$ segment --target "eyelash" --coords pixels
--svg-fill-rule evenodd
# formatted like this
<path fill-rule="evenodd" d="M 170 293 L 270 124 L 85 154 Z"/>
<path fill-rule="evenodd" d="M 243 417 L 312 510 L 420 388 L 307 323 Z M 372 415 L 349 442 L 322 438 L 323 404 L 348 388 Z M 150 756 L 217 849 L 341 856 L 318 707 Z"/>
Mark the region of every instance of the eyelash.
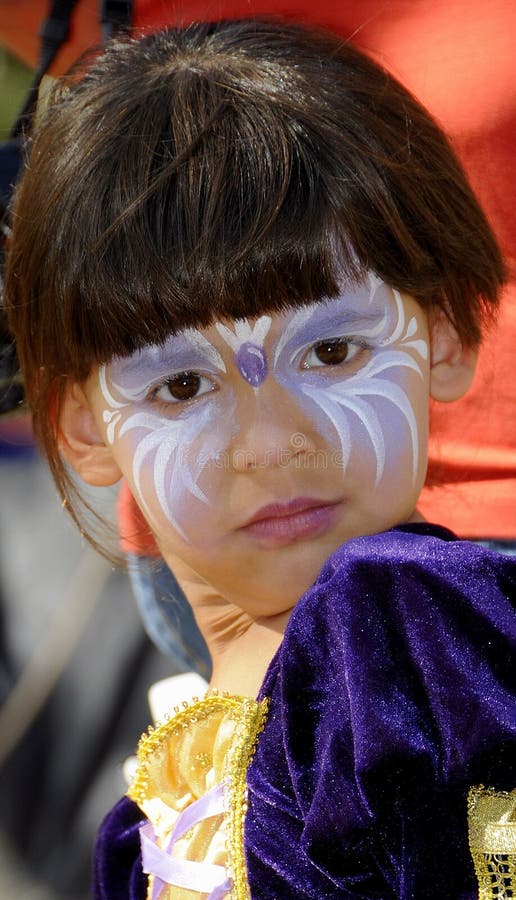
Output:
<path fill-rule="evenodd" d="M 206 376 L 193 371 L 184 371 L 186 372 L 177 373 L 161 382 L 152 389 L 148 395 L 148 399 L 166 406 L 186 404 L 204 395 L 212 392 L 215 388 L 214 383 Z M 200 393 L 196 393 L 191 397 L 179 398 L 175 398 L 171 395 L 167 398 L 161 398 L 159 394 L 161 390 L 168 387 L 175 382 L 179 386 L 181 378 L 185 381 L 192 376 L 198 380 L 200 385 L 210 385 L 208 390 L 204 389 Z"/>
<path fill-rule="evenodd" d="M 304 355 L 301 364 L 301 368 L 308 370 L 320 368 L 327 370 L 332 368 L 340 371 L 343 366 L 347 367 L 356 362 L 358 363 L 363 353 L 371 350 L 372 348 L 370 344 L 358 338 L 348 337 L 333 337 L 316 342 L 304 351 Z M 350 357 L 348 355 L 341 361 L 330 363 L 321 361 L 317 364 L 308 365 L 306 361 L 309 354 L 315 353 L 322 348 L 340 344 L 346 346 L 348 353 L 350 350 L 354 351 Z"/>

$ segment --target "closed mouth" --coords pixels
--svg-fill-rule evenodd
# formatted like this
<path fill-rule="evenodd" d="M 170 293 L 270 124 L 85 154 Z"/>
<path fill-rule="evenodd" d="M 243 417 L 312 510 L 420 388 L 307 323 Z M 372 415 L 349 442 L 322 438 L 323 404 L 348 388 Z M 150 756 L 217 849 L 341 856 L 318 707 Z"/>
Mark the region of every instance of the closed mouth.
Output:
<path fill-rule="evenodd" d="M 248 535 L 275 546 L 294 542 L 314 537 L 326 531 L 333 521 L 339 501 L 316 498 L 298 498 L 286 503 L 274 503 L 263 507 L 254 514 L 239 530 Z"/>

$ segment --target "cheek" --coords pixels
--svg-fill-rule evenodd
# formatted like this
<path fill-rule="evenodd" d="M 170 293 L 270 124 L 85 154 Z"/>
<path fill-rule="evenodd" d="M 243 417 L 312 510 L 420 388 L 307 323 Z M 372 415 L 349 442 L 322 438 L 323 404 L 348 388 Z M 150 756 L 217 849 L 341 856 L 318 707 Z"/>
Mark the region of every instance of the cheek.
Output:
<path fill-rule="evenodd" d="M 428 389 L 423 371 L 418 365 L 415 370 L 410 367 L 389 370 L 389 377 L 360 375 L 340 381 L 320 375 L 298 380 L 281 377 L 282 386 L 287 388 L 318 431 L 338 453 L 340 465 L 344 474 L 350 465 L 354 467 L 365 465 L 371 470 L 373 484 L 377 485 L 401 465 L 414 484 L 420 480 L 421 470 L 424 465 L 427 430 Z"/>
<path fill-rule="evenodd" d="M 146 414 L 144 427 L 138 424 L 142 420 L 129 416 L 120 429 L 120 436 L 114 447 L 121 467 L 144 513 L 152 527 L 159 532 L 169 524 L 180 535 L 183 541 L 189 542 L 192 534 L 216 503 L 225 450 L 231 434 L 232 411 L 226 410 L 224 417 L 212 404 L 202 407 L 198 415 L 180 420 L 168 420 Z M 215 428 L 216 421 L 222 423 Z"/>
<path fill-rule="evenodd" d="M 398 406 L 388 402 L 382 398 L 373 398 L 370 406 L 376 413 L 381 426 L 382 445 L 376 452 L 377 472 L 376 485 L 383 486 L 391 479 L 398 478 L 398 484 L 405 483 L 408 489 L 412 489 L 420 483 L 426 467 L 426 459 L 427 427 L 426 422 L 415 404 L 407 403 Z M 356 444 L 356 452 L 367 458 L 369 443 L 369 453 L 377 450 L 365 429 Z"/>

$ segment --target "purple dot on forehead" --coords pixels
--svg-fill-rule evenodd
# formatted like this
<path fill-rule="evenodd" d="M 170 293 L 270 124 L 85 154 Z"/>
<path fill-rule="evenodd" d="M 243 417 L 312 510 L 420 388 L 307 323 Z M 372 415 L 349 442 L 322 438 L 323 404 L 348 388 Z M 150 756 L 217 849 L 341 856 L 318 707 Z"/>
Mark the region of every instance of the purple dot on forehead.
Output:
<path fill-rule="evenodd" d="M 236 356 L 236 360 L 238 368 L 242 376 L 251 386 L 256 387 L 260 386 L 265 379 L 268 373 L 268 369 L 267 360 L 263 348 L 247 342 L 240 347 Z"/>

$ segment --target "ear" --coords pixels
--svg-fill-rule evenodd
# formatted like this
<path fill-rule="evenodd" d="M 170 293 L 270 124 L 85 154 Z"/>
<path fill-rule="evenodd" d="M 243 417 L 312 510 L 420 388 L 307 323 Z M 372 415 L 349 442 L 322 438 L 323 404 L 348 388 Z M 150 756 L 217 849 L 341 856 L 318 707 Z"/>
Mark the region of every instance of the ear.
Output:
<path fill-rule="evenodd" d="M 98 428 L 84 392 L 79 384 L 70 382 L 66 387 L 60 410 L 58 442 L 60 450 L 65 459 L 86 483 L 96 486 L 108 486 L 118 481 L 122 474 Z"/>
<path fill-rule="evenodd" d="M 464 346 L 453 324 L 442 309 L 434 307 L 429 316 L 430 344 L 431 356 L 430 379 L 430 394 L 433 399 L 442 402 L 452 402 L 463 396 L 471 386 L 475 372 L 478 354 L 477 348 Z"/>

